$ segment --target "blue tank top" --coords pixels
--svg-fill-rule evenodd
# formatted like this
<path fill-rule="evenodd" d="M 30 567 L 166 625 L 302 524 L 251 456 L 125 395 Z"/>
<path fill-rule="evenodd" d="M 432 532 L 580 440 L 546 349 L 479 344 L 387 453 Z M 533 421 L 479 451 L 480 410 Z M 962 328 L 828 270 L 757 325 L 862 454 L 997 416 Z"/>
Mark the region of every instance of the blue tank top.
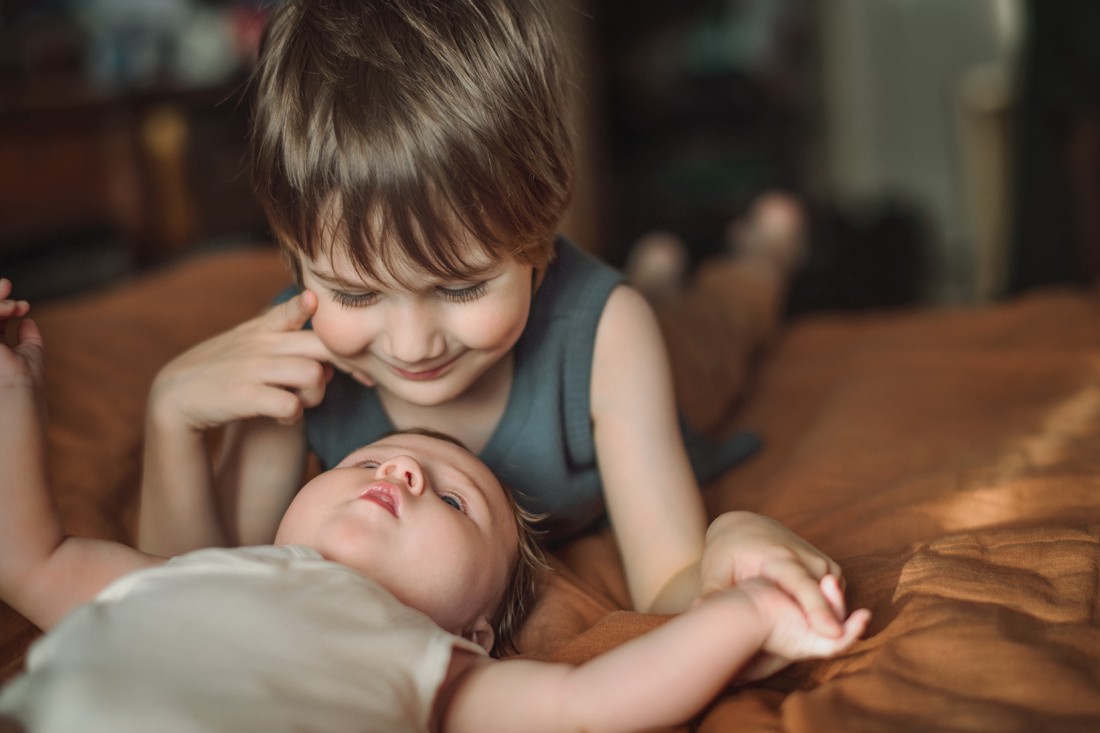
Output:
<path fill-rule="evenodd" d="M 549 546 L 554 546 L 598 525 L 606 514 L 590 416 L 590 385 L 596 330 L 610 292 L 625 280 L 622 274 L 559 237 L 556 254 L 533 300 L 528 323 L 514 349 L 514 376 L 505 412 L 479 456 L 515 493 L 526 509 L 547 516 L 540 527 Z M 365 387 L 339 371 L 329 384 L 323 403 L 305 412 L 308 444 L 325 468 L 335 465 L 352 451 L 395 430 L 374 389 Z M 681 426 L 695 476 L 704 483 L 757 450 L 761 442 L 753 432 L 741 432 L 717 443 L 693 432 L 682 419 Z M 290 288 L 279 296 L 279 302 L 292 297 L 296 291 Z"/>

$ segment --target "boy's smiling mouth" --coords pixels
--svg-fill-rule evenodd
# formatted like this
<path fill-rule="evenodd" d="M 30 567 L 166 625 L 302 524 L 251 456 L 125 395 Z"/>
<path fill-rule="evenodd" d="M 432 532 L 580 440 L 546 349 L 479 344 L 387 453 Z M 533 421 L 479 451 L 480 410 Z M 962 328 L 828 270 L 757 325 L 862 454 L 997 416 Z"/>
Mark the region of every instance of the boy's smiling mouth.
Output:
<path fill-rule="evenodd" d="M 428 381 L 437 378 L 447 371 L 458 360 L 459 356 L 455 356 L 444 363 L 432 368 L 420 370 L 408 370 L 386 362 L 386 366 L 398 376 L 404 379 L 414 381 Z"/>

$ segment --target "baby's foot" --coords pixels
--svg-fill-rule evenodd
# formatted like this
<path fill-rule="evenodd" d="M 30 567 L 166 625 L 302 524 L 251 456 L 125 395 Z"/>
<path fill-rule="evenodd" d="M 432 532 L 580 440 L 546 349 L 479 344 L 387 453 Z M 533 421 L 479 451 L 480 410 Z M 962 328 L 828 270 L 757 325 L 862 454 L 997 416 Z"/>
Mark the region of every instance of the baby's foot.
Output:
<path fill-rule="evenodd" d="M 783 279 L 787 279 L 800 266 L 806 257 L 807 239 L 805 216 L 801 206 L 796 198 L 788 194 L 779 192 L 770 192 L 762 195 L 754 201 L 744 219 L 734 220 L 728 225 L 725 235 L 727 249 L 733 257 L 743 261 L 758 261 L 776 268 Z"/>
<path fill-rule="evenodd" d="M 652 302 L 661 302 L 680 292 L 685 284 L 689 263 L 687 247 L 679 237 L 672 233 L 661 231 L 653 231 L 644 235 L 635 242 L 628 257 L 625 270 L 629 283 Z"/>

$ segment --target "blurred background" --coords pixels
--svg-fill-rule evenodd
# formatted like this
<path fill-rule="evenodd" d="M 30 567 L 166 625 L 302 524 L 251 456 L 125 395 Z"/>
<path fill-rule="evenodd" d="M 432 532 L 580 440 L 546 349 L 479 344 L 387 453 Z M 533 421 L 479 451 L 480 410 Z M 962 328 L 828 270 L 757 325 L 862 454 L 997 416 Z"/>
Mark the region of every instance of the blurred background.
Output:
<path fill-rule="evenodd" d="M 693 262 L 721 252 L 724 229 L 763 191 L 785 189 L 801 200 L 809 222 L 810 252 L 792 297 L 792 311 L 984 303 L 1048 284 L 1089 284 L 1100 272 L 1100 20 L 1100 3 L 1087 0 L 560 0 L 578 61 L 581 183 L 563 230 L 591 251 L 620 266 L 637 238 L 650 230 L 673 230 L 687 241 Z M 271 0 L 0 0 L 0 272 L 16 280 L 19 297 L 52 299 L 114 285 L 145 270 L 211 249 L 269 243 L 268 232 L 249 189 L 244 150 L 248 115 L 246 81 Z"/>

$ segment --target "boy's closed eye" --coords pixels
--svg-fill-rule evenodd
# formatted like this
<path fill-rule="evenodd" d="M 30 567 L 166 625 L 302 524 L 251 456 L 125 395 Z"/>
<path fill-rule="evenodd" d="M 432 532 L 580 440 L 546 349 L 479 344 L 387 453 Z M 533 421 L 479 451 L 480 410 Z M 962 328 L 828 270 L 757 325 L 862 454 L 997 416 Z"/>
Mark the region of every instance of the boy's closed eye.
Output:
<path fill-rule="evenodd" d="M 356 293 L 352 293 L 334 290 L 330 290 L 331 295 L 334 302 L 343 307 L 353 308 L 358 307 L 363 307 L 373 304 L 378 298 L 378 293 L 374 292 Z"/>
<path fill-rule="evenodd" d="M 482 281 L 459 287 L 450 287 L 438 286 L 436 289 L 439 294 L 446 299 L 451 301 L 460 303 L 472 301 L 482 296 L 486 291 L 488 285 L 487 281 Z"/>
<path fill-rule="evenodd" d="M 470 302 L 479 298 L 486 292 L 488 284 L 486 280 L 461 286 L 434 286 L 434 293 L 445 300 L 458 303 Z M 370 306 L 379 300 L 380 294 L 376 291 L 358 293 L 332 289 L 330 293 L 334 302 L 343 307 L 355 308 Z"/>

